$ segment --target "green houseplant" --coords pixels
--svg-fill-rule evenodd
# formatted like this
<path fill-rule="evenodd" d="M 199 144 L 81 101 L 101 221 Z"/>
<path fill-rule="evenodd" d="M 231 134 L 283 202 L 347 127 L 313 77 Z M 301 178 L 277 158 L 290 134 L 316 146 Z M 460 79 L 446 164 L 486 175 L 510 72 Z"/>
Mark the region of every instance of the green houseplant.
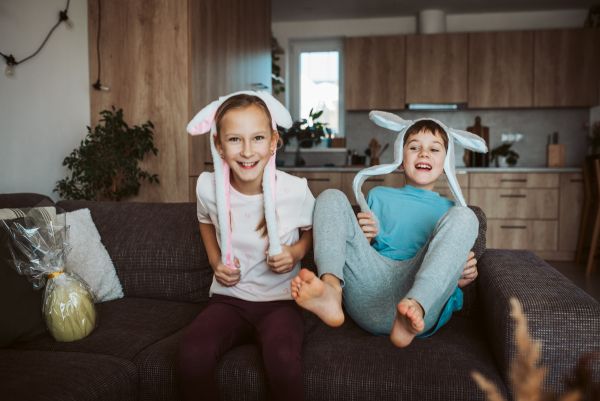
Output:
<path fill-rule="evenodd" d="M 111 110 L 100 111 L 102 118 L 92 132 L 91 127 L 87 127 L 88 133 L 79 148 L 75 149 L 61 164 L 71 170 L 71 176 L 58 181 L 54 190 L 64 199 L 85 200 L 100 200 L 119 201 L 132 195 L 138 195 L 141 184 L 140 180 L 159 183 L 158 174 L 151 174 L 141 169 L 138 164 L 147 152 L 152 152 L 155 156 L 159 150 L 153 145 L 153 133 L 154 125 L 149 121 L 141 126 L 129 127 L 123 119 L 123 112 L 120 108 L 117 112 L 113 106 Z"/>
<path fill-rule="evenodd" d="M 490 155 L 491 157 L 491 161 L 495 161 L 495 166 L 499 168 L 499 158 L 504 157 L 507 164 L 512 168 L 517 162 L 519 156 L 516 152 L 511 149 L 512 143 L 507 143 L 497 147 L 491 151 Z"/>
<path fill-rule="evenodd" d="M 302 159 L 300 156 L 300 147 L 308 148 L 320 143 L 322 138 L 325 138 L 331 134 L 331 129 L 326 127 L 327 123 L 317 122 L 316 120 L 323 114 L 323 110 L 314 113 L 312 108 L 309 113 L 309 118 L 295 121 L 289 129 L 280 129 L 280 137 L 283 142 L 283 149 L 287 146 L 294 137 L 297 141 L 296 158 L 295 165 L 300 166 L 304 164 Z"/>

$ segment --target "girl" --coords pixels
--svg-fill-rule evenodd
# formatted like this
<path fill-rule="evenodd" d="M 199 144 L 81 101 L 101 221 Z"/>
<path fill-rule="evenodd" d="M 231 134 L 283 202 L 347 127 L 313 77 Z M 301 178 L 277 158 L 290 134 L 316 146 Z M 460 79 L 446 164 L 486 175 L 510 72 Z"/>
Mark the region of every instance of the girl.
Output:
<path fill-rule="evenodd" d="M 245 342 L 254 341 L 263 357 L 268 379 L 268 394 L 270 399 L 302 400 L 301 351 L 304 328 L 301 308 L 292 300 L 289 283 L 300 271 L 300 261 L 312 246 L 312 216 L 315 202 L 305 180 L 275 170 L 275 152 L 279 138 L 276 126 L 290 127 L 292 122 L 288 111 L 267 92 L 238 92 L 215 101 L 201 111 L 187 127 L 192 136 L 211 130 L 211 147 L 215 168 L 215 173 L 202 173 L 197 184 L 197 208 L 201 235 L 214 273 L 209 306 L 194 320 L 183 337 L 179 352 L 179 364 L 182 393 L 185 399 L 197 399 L 200 393 L 203 399 L 219 400 L 219 393 L 215 377 L 215 367 L 220 357 L 229 350 Z"/>

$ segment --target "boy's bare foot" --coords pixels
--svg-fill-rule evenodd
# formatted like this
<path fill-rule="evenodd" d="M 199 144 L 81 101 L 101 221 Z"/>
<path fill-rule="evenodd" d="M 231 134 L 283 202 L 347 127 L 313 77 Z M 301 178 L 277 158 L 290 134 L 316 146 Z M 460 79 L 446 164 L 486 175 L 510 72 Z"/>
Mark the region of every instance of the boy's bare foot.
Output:
<path fill-rule="evenodd" d="M 424 312 L 420 304 L 416 301 L 412 299 L 404 299 L 397 305 L 397 313 L 390 336 L 390 338 L 393 344 L 399 347 L 406 347 L 411 343 L 415 336 L 423 331 L 425 326 L 423 317 Z"/>
<path fill-rule="evenodd" d="M 292 296 L 301 307 L 314 313 L 329 326 L 336 327 L 341 325 L 344 321 L 344 316 L 341 304 L 341 286 L 338 290 L 331 285 L 321 280 L 313 273 L 306 269 L 302 269 L 297 277 L 291 281 L 291 286 Z"/>

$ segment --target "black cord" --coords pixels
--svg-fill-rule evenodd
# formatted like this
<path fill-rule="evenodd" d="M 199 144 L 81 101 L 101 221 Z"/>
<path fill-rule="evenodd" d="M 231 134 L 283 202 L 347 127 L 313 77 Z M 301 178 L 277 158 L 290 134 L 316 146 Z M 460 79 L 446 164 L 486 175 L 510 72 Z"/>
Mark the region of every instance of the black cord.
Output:
<path fill-rule="evenodd" d="M 70 2 L 70 0 L 67 0 L 67 5 L 65 10 L 59 13 L 59 20 L 54 26 L 49 33 L 42 44 L 35 53 L 24 59 L 18 62 L 14 58 L 12 55 L 7 56 L 1 53 L 0 54 L 5 58 L 8 65 L 15 65 L 20 64 L 32 58 L 38 54 L 44 46 L 51 35 L 61 22 L 68 20 L 67 14 Z"/>
<path fill-rule="evenodd" d="M 101 24 L 101 0 L 98 0 L 98 24 L 97 45 L 98 73 L 98 77 L 96 83 L 92 85 L 94 89 L 101 90 L 100 77 L 101 72 L 100 53 L 99 46 L 100 42 Z"/>

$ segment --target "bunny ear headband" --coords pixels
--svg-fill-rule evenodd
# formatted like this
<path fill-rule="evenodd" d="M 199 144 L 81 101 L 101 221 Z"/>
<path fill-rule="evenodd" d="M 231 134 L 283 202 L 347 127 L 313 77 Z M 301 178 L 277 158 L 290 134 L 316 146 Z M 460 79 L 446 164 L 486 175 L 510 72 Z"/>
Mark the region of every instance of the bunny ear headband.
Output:
<path fill-rule="evenodd" d="M 369 115 L 372 121 L 382 127 L 399 132 L 398 136 L 394 144 L 394 162 L 390 164 L 374 166 L 363 170 L 358 173 L 354 179 L 353 184 L 353 190 L 362 212 L 373 215 L 368 206 L 361 188 L 365 180 L 371 176 L 387 174 L 397 169 L 402 163 L 403 156 L 404 138 L 405 134 L 410 126 L 419 121 L 424 120 L 430 120 L 435 122 L 441 126 L 446 132 L 449 137 L 447 155 L 444 164 L 444 170 L 446 174 L 450 189 L 455 199 L 456 203 L 462 206 L 467 206 L 455 175 L 454 141 L 455 142 L 470 150 L 483 153 L 487 153 L 487 147 L 485 141 L 481 138 L 469 132 L 450 128 L 439 121 L 431 118 L 412 121 L 403 119 L 396 115 L 390 113 L 379 111 L 371 111 Z M 372 219 L 376 222 L 375 226 L 379 228 L 379 222 L 376 216 L 372 215 Z"/>
<path fill-rule="evenodd" d="M 226 161 L 222 160 L 214 145 L 213 134 L 217 133 L 215 118 L 218 109 L 224 101 L 234 96 L 244 94 L 261 98 L 269 110 L 273 124 L 272 129 L 277 130 L 277 125 L 287 128 L 292 126 L 292 118 L 287 109 L 270 94 L 265 91 L 242 91 L 221 97 L 204 108 L 194 117 L 187 127 L 187 131 L 192 135 L 200 135 L 210 130 L 210 145 L 215 171 L 215 184 L 218 219 L 221 239 L 222 261 L 228 267 L 235 268 L 232 257 L 231 238 L 229 186 L 230 188 L 230 169 Z M 268 163 L 265 167 L 262 182 L 264 198 L 265 216 L 267 224 L 267 230 L 269 241 L 269 255 L 273 256 L 281 253 L 282 251 L 278 234 L 275 210 L 275 152 L 273 152 Z"/>

